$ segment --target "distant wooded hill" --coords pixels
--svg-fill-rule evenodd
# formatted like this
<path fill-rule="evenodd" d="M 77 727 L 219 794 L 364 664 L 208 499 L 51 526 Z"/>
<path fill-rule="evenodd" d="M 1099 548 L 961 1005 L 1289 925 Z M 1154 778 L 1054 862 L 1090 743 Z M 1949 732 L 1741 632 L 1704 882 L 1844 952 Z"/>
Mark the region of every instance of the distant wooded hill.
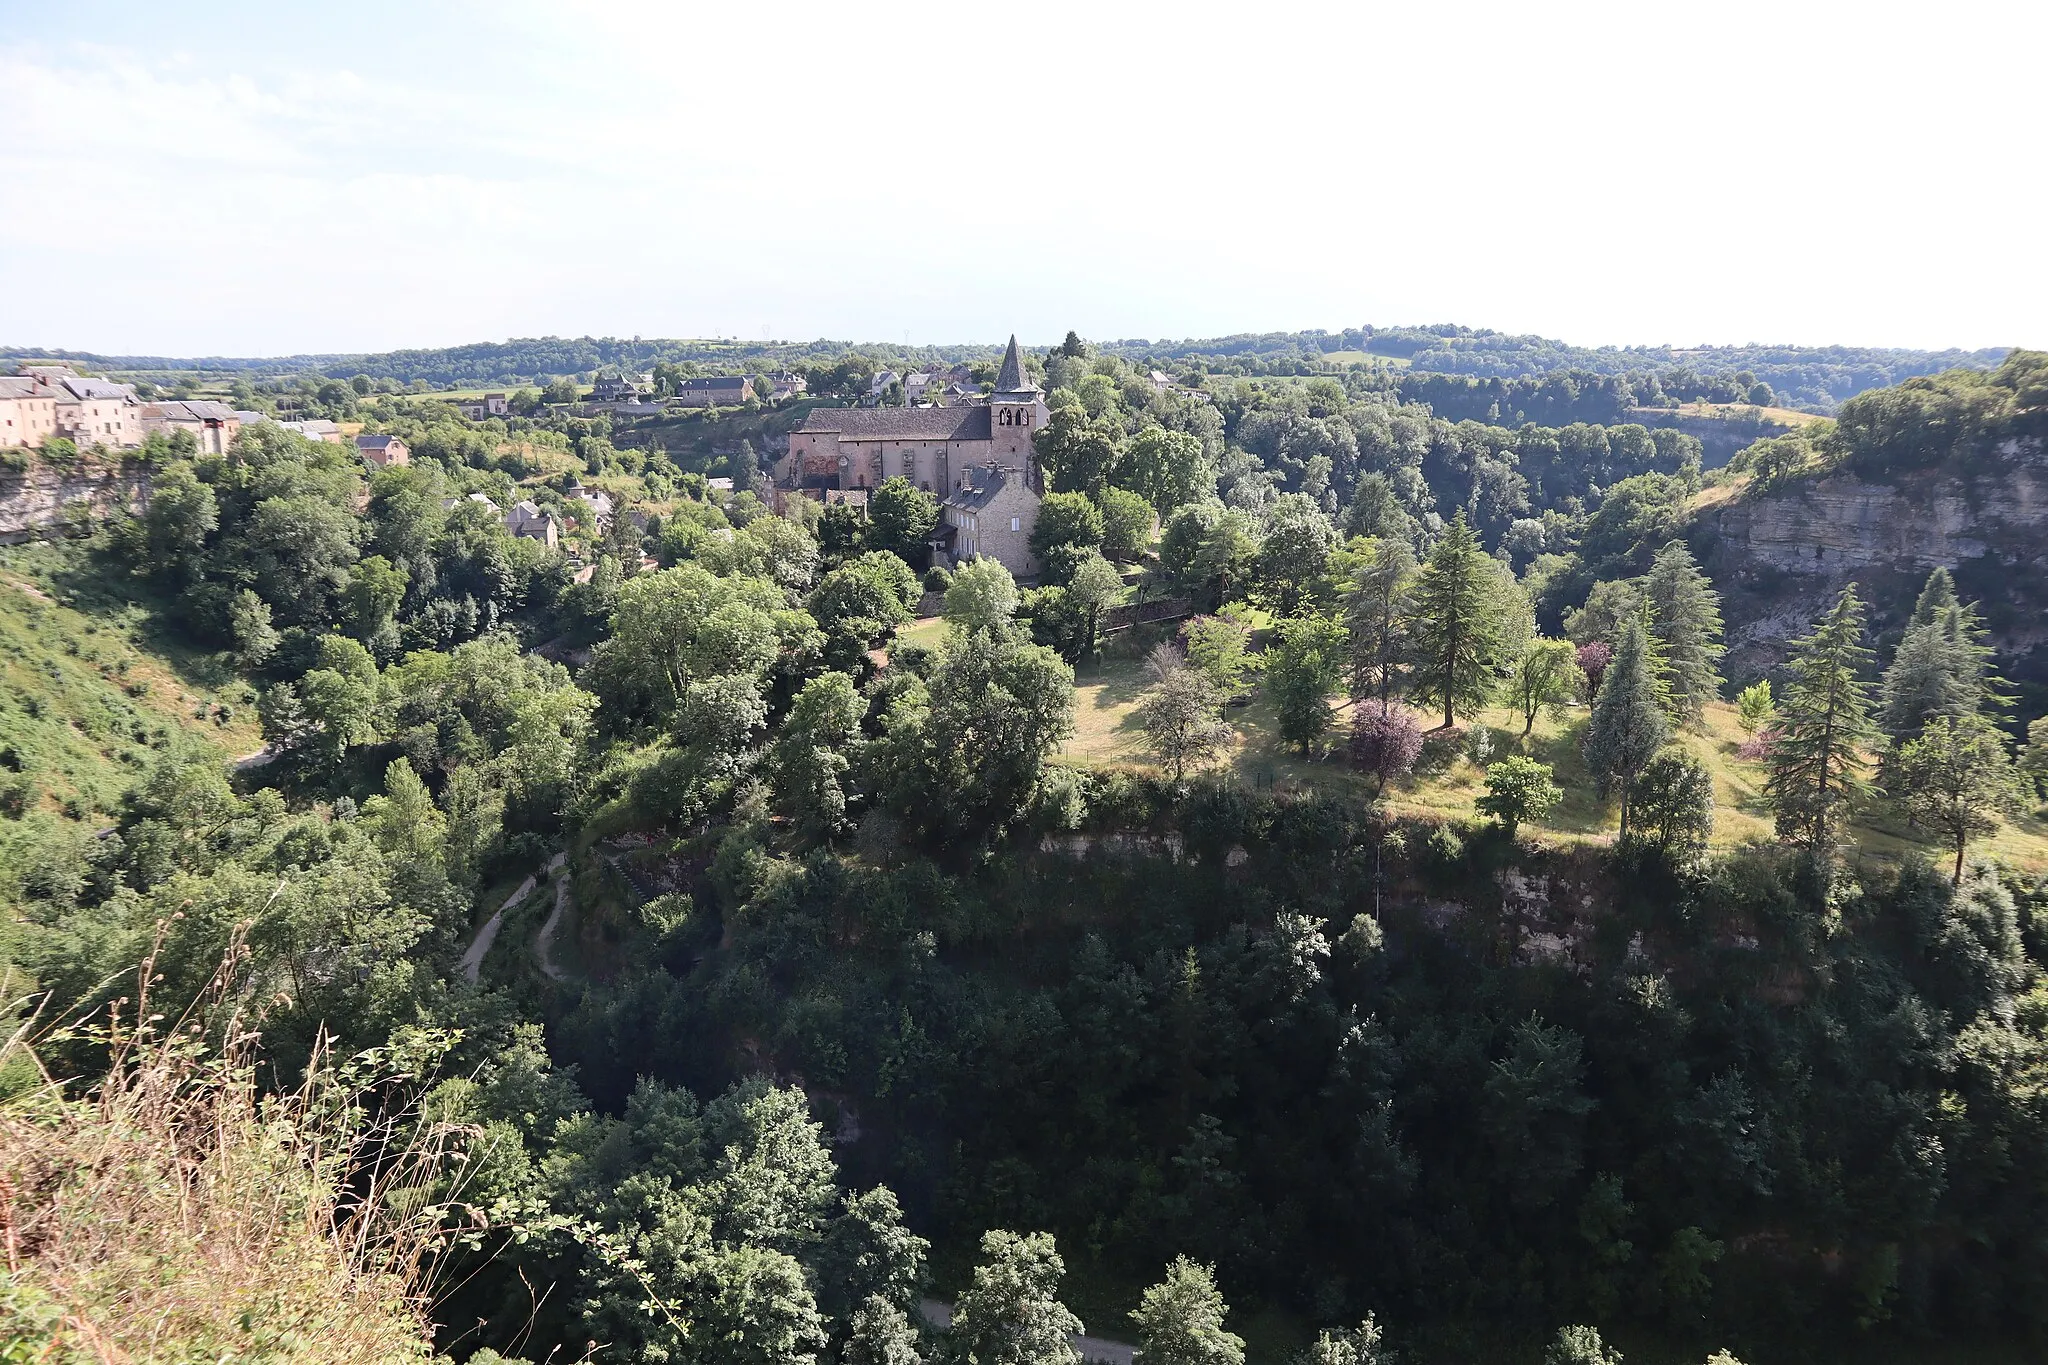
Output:
<path fill-rule="evenodd" d="M 1184 340 L 1127 339 L 1098 343 L 1095 349 L 1187 374 L 1303 375 L 1359 363 L 1392 362 L 1411 375 L 1457 376 L 1477 384 L 1434 386 L 1436 392 L 1403 397 L 1441 403 L 1469 396 L 1491 409 L 1503 394 L 1492 381 L 1539 381 L 1569 374 L 1581 388 L 1597 377 L 1612 391 L 1614 411 L 1680 401 L 1773 402 L 1827 413 L 1856 393 L 1951 368 L 1992 369 L 2008 354 L 2005 348 L 1936 351 L 1834 346 L 1580 347 L 1554 339 L 1448 325 L 1279 332 Z M 995 346 L 967 344 L 915 347 L 842 341 L 762 342 L 716 339 L 567 338 L 545 337 L 371 354 L 306 354 L 278 357 L 172 357 L 0 348 L 0 362 L 58 358 L 135 378 L 172 378 L 185 374 L 253 379 L 311 373 L 346 378 L 357 374 L 440 387 L 533 383 L 607 369 L 648 370 L 663 362 L 731 372 L 810 367 L 858 354 L 878 368 L 992 359 Z M 1528 420 L 1556 419 L 1555 402 L 1538 402 Z M 1524 406 L 1512 401 L 1495 410 L 1502 418 Z"/>

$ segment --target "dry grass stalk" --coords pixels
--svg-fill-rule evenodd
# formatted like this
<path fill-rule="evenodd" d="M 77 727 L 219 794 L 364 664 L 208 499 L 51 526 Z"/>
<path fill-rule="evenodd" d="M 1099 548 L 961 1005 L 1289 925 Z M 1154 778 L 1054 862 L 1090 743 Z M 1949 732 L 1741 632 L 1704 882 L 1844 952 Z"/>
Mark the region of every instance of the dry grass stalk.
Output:
<path fill-rule="evenodd" d="M 236 947 L 203 1001 L 172 1024 L 148 1012 L 149 963 L 143 964 L 133 1026 L 122 1024 L 123 1000 L 103 1019 L 35 1035 L 26 1024 L 0 1047 L 0 1068 L 33 1079 L 0 1107 L 0 1247 L 8 1275 L 0 1284 L 0 1362 L 381 1362 L 431 1359 L 425 1286 L 450 1210 L 429 1197 L 449 1154 L 446 1132 L 418 1124 L 416 1109 L 397 1102 L 404 1068 L 379 1053 L 339 1063 L 323 1048 L 294 1092 L 265 1096 L 254 1082 L 255 1035 L 235 990 L 245 951 Z M 30 1042 L 60 1033 L 103 1043 L 112 1062 L 105 1079 L 81 1098 L 43 1072 Z"/>

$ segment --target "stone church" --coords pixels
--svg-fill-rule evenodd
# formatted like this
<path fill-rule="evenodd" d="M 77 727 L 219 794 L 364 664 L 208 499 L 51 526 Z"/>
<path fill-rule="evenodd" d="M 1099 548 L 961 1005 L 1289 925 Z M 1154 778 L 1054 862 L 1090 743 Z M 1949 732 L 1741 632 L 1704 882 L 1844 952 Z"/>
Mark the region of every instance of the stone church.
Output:
<path fill-rule="evenodd" d="M 992 394 L 963 407 L 816 408 L 790 437 L 790 450 L 777 462 L 776 481 L 784 488 L 821 496 L 825 490 L 870 490 L 899 475 L 942 501 L 942 523 L 933 545 L 942 562 L 985 555 L 1000 560 L 1018 577 L 1034 576 L 1037 568 L 1026 547 L 1043 491 L 1035 455 L 1034 438 L 1049 417 L 1044 391 L 1025 373 L 1015 336 L 1010 339 Z"/>

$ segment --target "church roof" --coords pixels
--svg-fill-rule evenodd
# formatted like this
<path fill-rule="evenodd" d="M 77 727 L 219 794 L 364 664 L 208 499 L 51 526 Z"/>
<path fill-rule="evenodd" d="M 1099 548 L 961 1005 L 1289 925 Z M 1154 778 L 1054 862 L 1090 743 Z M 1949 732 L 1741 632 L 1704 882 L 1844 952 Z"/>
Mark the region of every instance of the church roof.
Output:
<path fill-rule="evenodd" d="M 992 438 L 991 411 L 987 406 L 948 408 L 851 408 L 812 409 L 798 432 L 836 432 L 846 440 L 988 440 Z"/>
<path fill-rule="evenodd" d="M 973 466 L 964 472 L 965 484 L 944 499 L 944 505 L 963 511 L 978 511 L 993 501 L 1016 475 L 998 466 Z M 1028 491 L 1029 483 L 1025 482 L 1021 485 Z"/>
<path fill-rule="evenodd" d="M 1038 391 L 1038 386 L 1030 380 L 1023 367 L 1017 340 L 1014 334 L 1010 338 L 995 385 L 995 392 L 999 394 L 1030 392 Z"/>

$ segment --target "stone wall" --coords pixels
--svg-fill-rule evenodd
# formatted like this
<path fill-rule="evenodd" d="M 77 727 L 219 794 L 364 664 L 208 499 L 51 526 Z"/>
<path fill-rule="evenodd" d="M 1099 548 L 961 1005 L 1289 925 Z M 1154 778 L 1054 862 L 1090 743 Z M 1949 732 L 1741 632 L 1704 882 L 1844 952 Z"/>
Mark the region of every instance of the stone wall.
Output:
<path fill-rule="evenodd" d="M 71 469 L 64 469 L 36 460 L 28 469 L 0 471 L 0 541 L 19 542 L 53 529 L 74 525 L 81 509 L 97 520 L 119 509 L 139 510 L 148 493 L 148 471 L 140 466 L 83 462 Z"/>

